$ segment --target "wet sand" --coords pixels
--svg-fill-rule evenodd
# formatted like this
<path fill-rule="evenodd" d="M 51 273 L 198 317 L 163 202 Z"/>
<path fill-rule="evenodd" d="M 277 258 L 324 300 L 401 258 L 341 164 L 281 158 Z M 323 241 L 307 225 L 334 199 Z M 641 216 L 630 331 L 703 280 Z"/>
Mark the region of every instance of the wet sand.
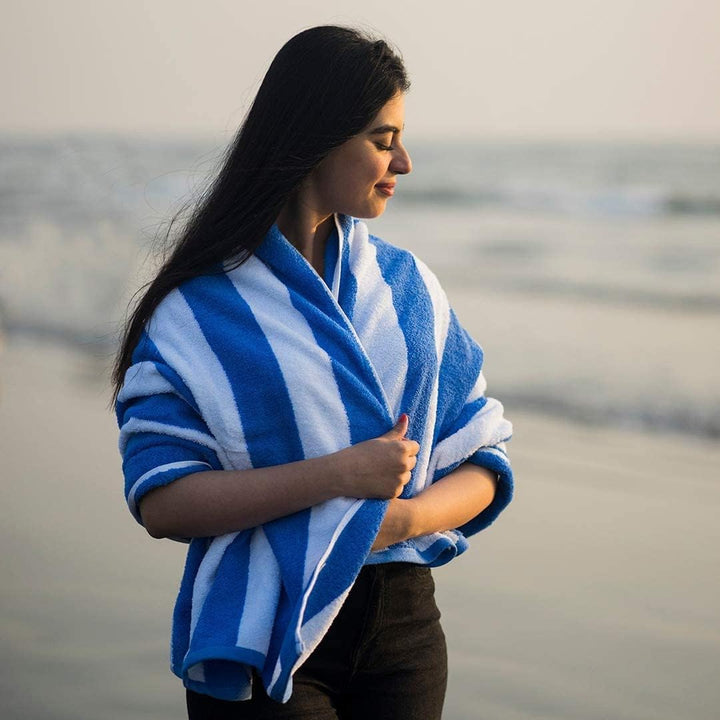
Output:
<path fill-rule="evenodd" d="M 510 447 L 517 477 L 517 499 L 493 527 L 473 539 L 469 553 L 434 573 L 450 651 L 451 675 L 445 715 L 446 719 L 535 720 L 539 718 L 711 720 L 720 706 L 717 670 L 720 665 L 720 522 L 719 444 L 680 436 L 594 428 L 508 409 L 517 431 Z M 170 614 L 184 557 L 184 545 L 150 539 L 131 517 L 124 504 L 114 417 L 106 410 L 108 389 L 97 373 L 103 361 L 64 348 L 12 338 L 0 361 L 0 484 L 2 563 L 0 647 L 4 661 L 0 682 L 4 718 L 8 720 L 149 718 L 161 720 L 184 717 L 183 689 L 167 668 Z"/>

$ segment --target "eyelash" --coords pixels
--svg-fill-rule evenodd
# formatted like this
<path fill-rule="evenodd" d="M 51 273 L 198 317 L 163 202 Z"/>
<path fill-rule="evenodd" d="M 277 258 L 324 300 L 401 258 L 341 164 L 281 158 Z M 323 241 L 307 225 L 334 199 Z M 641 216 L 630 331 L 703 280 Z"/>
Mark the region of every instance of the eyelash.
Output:
<path fill-rule="evenodd" d="M 381 143 L 377 142 L 376 141 L 376 146 L 379 150 L 386 151 L 391 151 L 395 149 L 394 146 L 390 145 L 385 145 Z"/>

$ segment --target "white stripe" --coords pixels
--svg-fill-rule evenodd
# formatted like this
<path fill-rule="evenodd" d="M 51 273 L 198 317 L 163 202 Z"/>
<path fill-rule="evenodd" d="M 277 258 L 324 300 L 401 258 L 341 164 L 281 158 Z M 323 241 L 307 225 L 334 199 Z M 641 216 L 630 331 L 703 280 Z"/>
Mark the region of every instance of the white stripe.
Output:
<path fill-rule="evenodd" d="M 256 651 L 265 656 L 269 647 L 274 619 L 278 603 L 282 581 L 278 564 L 262 527 L 258 527 L 253 533 L 250 544 L 246 598 L 239 624 L 236 645 Z"/>
<path fill-rule="evenodd" d="M 336 523 L 338 515 L 344 512 L 344 508 L 347 504 L 356 501 L 346 498 L 334 498 L 311 508 L 310 518 L 308 524 L 307 543 L 303 581 L 303 587 L 308 587 L 317 566 L 324 558 L 329 544 L 335 542 Z"/>
<path fill-rule="evenodd" d="M 427 535 L 417 537 L 413 539 L 413 544 L 418 552 L 423 552 L 433 545 L 439 539 L 444 536 L 443 533 L 438 532 L 434 532 Z"/>
<path fill-rule="evenodd" d="M 467 399 L 466 404 L 469 404 L 483 397 L 487 388 L 487 383 L 483 373 L 481 371 L 476 382 Z"/>
<path fill-rule="evenodd" d="M 287 287 L 257 257 L 251 257 L 245 264 L 229 275 L 237 291 L 249 305 L 277 360 L 291 403 L 305 459 L 329 454 L 349 446 L 351 438 L 348 419 L 329 356 L 317 343 L 313 332 L 303 314 L 294 307 Z"/>
<path fill-rule="evenodd" d="M 287 287 L 258 259 L 252 258 L 229 275 L 238 292 L 253 309 L 255 318 L 269 343 L 278 363 L 289 395 L 305 459 L 330 454 L 351 445 L 349 421 L 329 356 L 320 348 L 306 319 L 293 305 Z M 308 544 L 304 560 L 303 587 L 307 586 L 319 558 L 326 549 L 334 527 L 333 512 L 327 513 L 327 504 L 311 510 Z"/>
<path fill-rule="evenodd" d="M 315 649 L 322 639 L 340 610 L 351 589 L 354 584 L 354 581 L 343 593 L 330 603 L 306 623 L 302 627 L 301 633 L 302 637 L 308 639 L 293 668 L 293 674 L 297 669 Z"/>
<path fill-rule="evenodd" d="M 467 458 L 479 449 L 487 449 L 508 439 L 512 431 L 512 426 L 503 416 L 503 407 L 498 401 L 489 397 L 487 402 L 483 408 L 474 415 L 472 419 L 456 432 L 438 444 L 434 450 L 431 463 L 428 471 L 431 478 L 438 469 L 449 467 L 455 463 L 461 458 Z"/>
<path fill-rule="evenodd" d="M 423 262 L 413 256 L 419 273 L 423 280 L 433 307 L 433 323 L 437 368 L 435 373 L 428 403 L 423 436 L 419 442 L 421 447 L 418 456 L 418 465 L 422 470 L 415 469 L 413 490 L 417 492 L 421 491 L 429 485 L 434 475 L 429 468 L 432 455 L 432 445 L 437 415 L 440 370 L 450 322 L 450 308 L 447 298 L 435 276 Z"/>
<path fill-rule="evenodd" d="M 344 235 L 343 229 L 337 214 L 335 214 L 334 219 L 338 240 L 338 256 L 335 268 L 331 287 L 331 291 L 336 300 L 338 300 L 340 287 L 342 276 L 342 265 L 344 246 L 347 241 Z M 350 237 L 352 237 L 353 231 L 353 227 L 351 224 L 350 231 Z"/>
<path fill-rule="evenodd" d="M 202 560 L 197 572 L 193 585 L 191 615 L 190 637 L 193 636 L 202 608 L 216 575 L 217 569 L 227 548 L 240 533 L 236 532 L 217 537 L 213 539 Z"/>
<path fill-rule="evenodd" d="M 131 417 L 121 428 L 119 442 L 120 452 L 124 453 L 125 447 L 132 434 L 141 433 L 155 433 L 192 441 L 207 447 L 216 452 L 221 463 L 227 470 L 230 466 L 227 457 L 217 442 L 212 436 L 194 429 L 160 422 Z"/>
<path fill-rule="evenodd" d="M 347 525 L 365 502 L 364 500 L 344 498 L 336 498 L 325 503 L 326 508 L 337 519 L 337 514 L 343 507 L 347 508 L 337 524 L 324 552 L 315 566 L 313 574 L 305 590 L 302 600 L 302 604 L 295 633 L 298 642 L 304 644 L 304 639 L 302 635 L 302 623 L 308 599 L 313 590 L 325 562 L 333 550 L 338 539 Z M 312 536 L 314 530 L 311 526 L 308 532 Z"/>
<path fill-rule="evenodd" d="M 332 622 L 336 616 L 354 584 L 354 581 L 342 594 L 328 604 L 322 611 L 317 614 L 302 626 L 302 635 L 306 638 L 312 638 L 312 642 L 305 645 L 302 659 L 298 659 L 295 669 L 300 665 L 307 656 L 312 653 L 315 648 L 327 631 Z"/>
<path fill-rule="evenodd" d="M 234 469 L 248 469 L 251 465 L 241 421 L 230 382 L 221 363 L 207 342 L 189 306 L 178 290 L 169 293 L 157 309 L 149 326 L 149 334 L 161 354 L 176 371 L 190 389 L 210 432 L 225 449 Z"/>
<path fill-rule="evenodd" d="M 505 451 L 505 443 L 500 443 L 492 447 L 481 448 L 478 452 L 486 453 L 493 455 L 498 458 L 509 464 L 509 460 Z"/>
<path fill-rule="evenodd" d="M 350 269 L 357 282 L 358 291 L 352 315 L 352 322 L 379 379 L 385 394 L 392 417 L 395 421 L 404 410 L 401 406 L 408 369 L 407 347 L 393 300 L 391 289 L 383 277 L 378 263 L 376 247 L 368 240 L 366 225 L 359 223 L 355 229 L 350 247 Z"/>
<path fill-rule="evenodd" d="M 177 469 L 195 466 L 204 466 L 212 469 L 209 464 L 201 461 L 180 461 L 159 466 L 146 472 L 136 480 L 128 494 L 127 502 L 133 515 L 140 521 L 140 514 L 135 502 L 135 495 L 142 484 L 147 480 L 159 473 L 165 472 L 169 470 Z"/>
<path fill-rule="evenodd" d="M 313 590 L 326 559 L 331 553 L 338 539 L 347 525 L 363 504 L 364 500 L 352 500 L 345 498 L 337 498 L 327 502 L 324 506 L 335 505 L 341 508 L 343 504 L 350 504 L 345 513 L 338 523 L 325 551 L 315 567 L 309 583 L 305 589 L 302 599 L 302 604 L 298 618 L 298 623 L 295 628 L 296 643 L 301 647 L 305 648 L 301 653 L 294 666 L 292 672 L 298 667 L 311 651 L 307 648 L 314 647 L 321 638 L 308 637 L 304 631 L 302 623 L 308 599 Z M 281 660 L 279 656 L 271 681 L 267 689 L 270 694 L 281 673 Z M 307 627 L 312 628 L 312 623 L 308 622 Z"/>
<path fill-rule="evenodd" d="M 123 386 L 118 394 L 118 401 L 123 402 L 136 397 L 155 395 L 169 393 L 176 394 L 176 390 L 170 382 L 159 373 L 155 363 L 151 361 L 142 361 L 131 366 L 126 372 Z"/>
<path fill-rule="evenodd" d="M 418 258 L 413 255 L 413 259 L 426 287 L 433 306 L 435 342 L 439 368 L 443 356 L 450 323 L 450 306 L 447 297 L 434 273 Z"/>

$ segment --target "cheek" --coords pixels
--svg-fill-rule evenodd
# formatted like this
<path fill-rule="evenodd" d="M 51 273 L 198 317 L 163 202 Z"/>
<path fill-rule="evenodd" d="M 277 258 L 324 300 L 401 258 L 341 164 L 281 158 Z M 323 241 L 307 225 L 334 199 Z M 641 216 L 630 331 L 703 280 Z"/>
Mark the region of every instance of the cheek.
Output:
<path fill-rule="evenodd" d="M 367 162 L 361 164 L 357 164 L 352 172 L 348 176 L 348 188 L 352 188 L 356 192 L 368 192 L 378 181 L 378 172 L 375 166 Z"/>
<path fill-rule="evenodd" d="M 358 167 L 358 171 L 356 174 L 357 187 L 364 187 L 367 191 L 372 190 L 375 185 L 385 176 L 386 168 L 384 164 L 377 162 L 370 162 L 366 160 L 364 164 Z M 361 166 L 362 171 L 359 170 Z"/>

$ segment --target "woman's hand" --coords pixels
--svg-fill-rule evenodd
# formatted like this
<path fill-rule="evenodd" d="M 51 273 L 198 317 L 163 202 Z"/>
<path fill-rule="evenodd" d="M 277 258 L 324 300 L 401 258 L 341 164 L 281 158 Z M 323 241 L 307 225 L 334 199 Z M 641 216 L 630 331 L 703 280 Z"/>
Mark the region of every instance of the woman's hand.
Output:
<path fill-rule="evenodd" d="M 342 494 L 349 497 L 389 499 L 398 497 L 410 479 L 412 469 L 416 466 L 419 443 L 405 438 L 408 427 L 408 416 L 403 413 L 394 427 L 382 436 L 356 444 L 336 453 L 342 487 Z"/>
<path fill-rule="evenodd" d="M 393 544 L 418 536 L 457 528 L 469 521 L 490 505 L 494 497 L 497 483 L 497 476 L 491 470 L 466 462 L 445 477 L 437 481 L 415 496 L 407 499 L 392 499 L 388 504 L 386 513 L 372 547 L 373 551 L 380 550 Z"/>
<path fill-rule="evenodd" d="M 497 484 L 497 476 L 491 470 L 466 462 L 444 477 L 411 498 L 391 500 L 371 550 L 379 550 L 398 542 L 422 535 L 454 529 L 467 523 L 490 505 L 494 497 Z"/>
<path fill-rule="evenodd" d="M 398 497 L 410 478 L 410 472 L 415 467 L 419 444 L 404 437 L 408 426 L 407 416 L 403 415 L 395 426 L 383 435 L 332 454 L 277 466 L 240 470 L 204 471 L 193 473 L 149 492 L 141 501 L 140 510 L 145 527 L 153 537 L 209 537 L 257 526 L 337 497 L 376 498 L 386 499 Z"/>

